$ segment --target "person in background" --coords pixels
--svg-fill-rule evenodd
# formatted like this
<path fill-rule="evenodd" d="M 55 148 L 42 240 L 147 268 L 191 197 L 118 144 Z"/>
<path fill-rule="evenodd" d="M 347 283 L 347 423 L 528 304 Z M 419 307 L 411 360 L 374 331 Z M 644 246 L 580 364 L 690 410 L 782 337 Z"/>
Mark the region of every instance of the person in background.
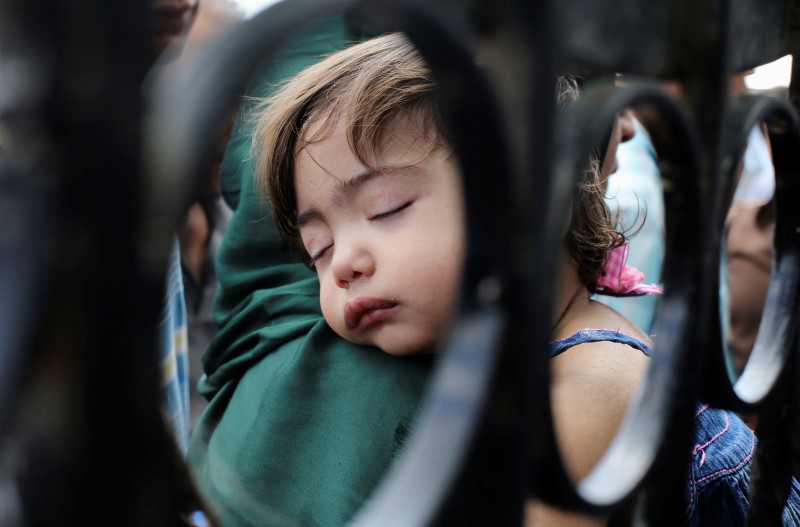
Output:
<path fill-rule="evenodd" d="M 149 12 L 148 16 L 151 62 L 154 67 L 158 61 L 162 65 L 175 59 L 181 52 L 187 36 L 195 20 L 200 0 L 149 0 Z"/>
<path fill-rule="evenodd" d="M 179 243 L 176 235 L 170 255 L 166 279 L 164 303 L 157 332 L 158 342 L 157 346 L 161 383 L 162 405 L 165 421 L 172 431 L 177 445 L 181 452 L 186 452 L 190 429 L 187 330 L 187 317 Z M 198 11 L 199 0 L 149 0 L 148 18 L 151 59 L 150 75 L 157 74 L 164 66 L 177 57 L 181 50 Z"/>
<path fill-rule="evenodd" d="M 211 306 L 217 290 L 217 281 L 214 261 L 223 236 L 233 212 L 222 197 L 219 190 L 220 170 L 224 154 L 232 133 L 235 120 L 235 111 L 225 123 L 214 146 L 207 171 L 208 177 L 202 193 L 198 200 L 189 207 L 185 219 L 178 232 L 180 247 L 180 262 L 186 305 L 187 334 L 190 432 L 194 428 L 207 402 L 196 390 L 202 371 L 201 356 L 218 329 L 213 319 Z M 242 20 L 241 10 L 231 0 L 205 0 L 199 6 L 195 20 L 184 42 L 179 56 L 163 66 L 158 73 L 160 77 L 168 79 L 196 60 L 199 54 Z"/>
<path fill-rule="evenodd" d="M 736 379 L 743 371 L 751 354 L 757 337 L 771 278 L 775 225 L 775 171 L 768 131 L 764 123 L 759 123 L 748 132 L 745 149 L 735 178 L 733 194 L 724 227 L 725 260 L 721 266 L 720 303 L 728 371 L 731 378 Z M 732 76 L 731 88 L 733 93 L 745 93 L 749 91 L 744 80 L 751 70 Z M 755 429 L 757 425 L 756 414 L 742 416 L 751 428 Z"/>
<path fill-rule="evenodd" d="M 766 300 L 766 296 L 771 274 L 775 219 L 774 200 L 775 180 L 773 163 L 766 132 L 755 126 L 749 133 L 747 146 L 742 162 L 742 170 L 726 220 L 725 231 L 727 266 L 726 297 L 729 310 L 728 344 L 735 376 L 742 372 L 754 345 Z"/>
<path fill-rule="evenodd" d="M 775 221 L 774 198 L 776 183 L 769 135 L 765 125 L 761 124 L 753 127 L 748 133 L 745 151 L 741 160 L 731 203 L 725 225 L 725 233 L 727 268 L 727 278 L 724 282 L 722 298 L 728 307 L 727 332 L 732 374 L 736 376 L 742 372 L 754 345 L 766 299 L 767 290 L 771 275 L 772 256 Z M 742 75 L 736 77 L 733 85 L 736 92 L 746 91 Z"/>
<path fill-rule="evenodd" d="M 643 273 L 650 281 L 659 282 L 665 251 L 664 245 L 665 235 L 663 192 L 660 173 L 657 163 L 657 155 L 649 134 L 642 121 L 646 121 L 641 112 L 633 111 L 634 134 L 631 140 L 620 145 L 617 152 L 617 169 L 608 179 L 606 198 L 611 213 L 617 216 L 622 227 L 634 233 L 629 237 L 628 263 Z M 597 294 L 596 299 L 622 314 L 647 334 L 651 333 L 658 300 L 657 296 L 627 297 L 616 297 Z"/>

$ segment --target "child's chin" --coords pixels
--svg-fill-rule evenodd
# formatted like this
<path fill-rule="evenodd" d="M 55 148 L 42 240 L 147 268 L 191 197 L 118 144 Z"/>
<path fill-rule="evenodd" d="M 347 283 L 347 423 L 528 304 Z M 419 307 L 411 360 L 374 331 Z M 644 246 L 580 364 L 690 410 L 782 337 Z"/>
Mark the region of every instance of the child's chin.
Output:
<path fill-rule="evenodd" d="M 374 347 L 378 348 L 390 356 L 401 357 L 417 355 L 427 355 L 434 354 L 441 351 L 436 343 L 409 341 L 394 339 L 387 335 L 364 334 L 358 335 L 349 334 L 337 328 L 334 330 L 339 336 L 348 341 L 355 344 Z"/>
<path fill-rule="evenodd" d="M 423 345 L 417 344 L 387 344 L 377 346 L 389 355 L 399 357 L 418 355 L 428 355 L 436 353 L 440 351 L 435 344 L 430 344 Z"/>

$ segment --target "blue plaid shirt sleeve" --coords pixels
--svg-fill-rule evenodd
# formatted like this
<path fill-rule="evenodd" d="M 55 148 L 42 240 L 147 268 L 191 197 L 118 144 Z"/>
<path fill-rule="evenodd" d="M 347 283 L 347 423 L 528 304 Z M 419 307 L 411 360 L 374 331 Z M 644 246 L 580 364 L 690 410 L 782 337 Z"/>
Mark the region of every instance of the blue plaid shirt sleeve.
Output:
<path fill-rule="evenodd" d="M 188 445 L 190 417 L 189 410 L 188 340 L 187 317 L 182 272 L 180 262 L 180 248 L 176 237 L 170 259 L 165 290 L 165 300 L 157 330 L 162 409 L 167 423 L 172 429 L 179 449 L 185 454 Z"/>

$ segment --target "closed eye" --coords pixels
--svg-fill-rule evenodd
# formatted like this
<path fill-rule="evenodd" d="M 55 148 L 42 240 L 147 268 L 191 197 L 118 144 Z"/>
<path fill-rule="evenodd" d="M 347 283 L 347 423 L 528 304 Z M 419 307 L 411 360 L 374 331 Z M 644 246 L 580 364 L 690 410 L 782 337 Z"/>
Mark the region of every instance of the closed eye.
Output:
<path fill-rule="evenodd" d="M 370 221 L 374 221 L 384 219 L 392 216 L 404 210 L 413 204 L 413 201 L 409 201 L 399 206 L 390 210 L 372 216 L 367 219 Z"/>
<path fill-rule="evenodd" d="M 316 268 L 316 263 L 319 259 L 323 257 L 328 250 L 334 246 L 332 244 L 325 247 L 313 255 L 311 255 L 308 263 L 308 267 L 312 270 Z"/>

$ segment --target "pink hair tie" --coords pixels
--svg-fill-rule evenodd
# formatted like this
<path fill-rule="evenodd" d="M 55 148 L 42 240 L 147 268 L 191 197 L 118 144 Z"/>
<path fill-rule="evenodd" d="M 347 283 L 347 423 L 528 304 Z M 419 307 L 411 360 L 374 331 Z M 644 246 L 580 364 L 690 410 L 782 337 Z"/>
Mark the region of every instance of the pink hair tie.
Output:
<path fill-rule="evenodd" d="M 644 284 L 645 274 L 633 267 L 626 264 L 628 256 L 629 246 L 627 241 L 624 244 L 610 251 L 607 261 L 604 266 L 603 275 L 599 278 L 595 292 L 600 294 L 612 296 L 638 296 L 650 294 L 663 294 L 663 287 L 655 284 Z"/>

